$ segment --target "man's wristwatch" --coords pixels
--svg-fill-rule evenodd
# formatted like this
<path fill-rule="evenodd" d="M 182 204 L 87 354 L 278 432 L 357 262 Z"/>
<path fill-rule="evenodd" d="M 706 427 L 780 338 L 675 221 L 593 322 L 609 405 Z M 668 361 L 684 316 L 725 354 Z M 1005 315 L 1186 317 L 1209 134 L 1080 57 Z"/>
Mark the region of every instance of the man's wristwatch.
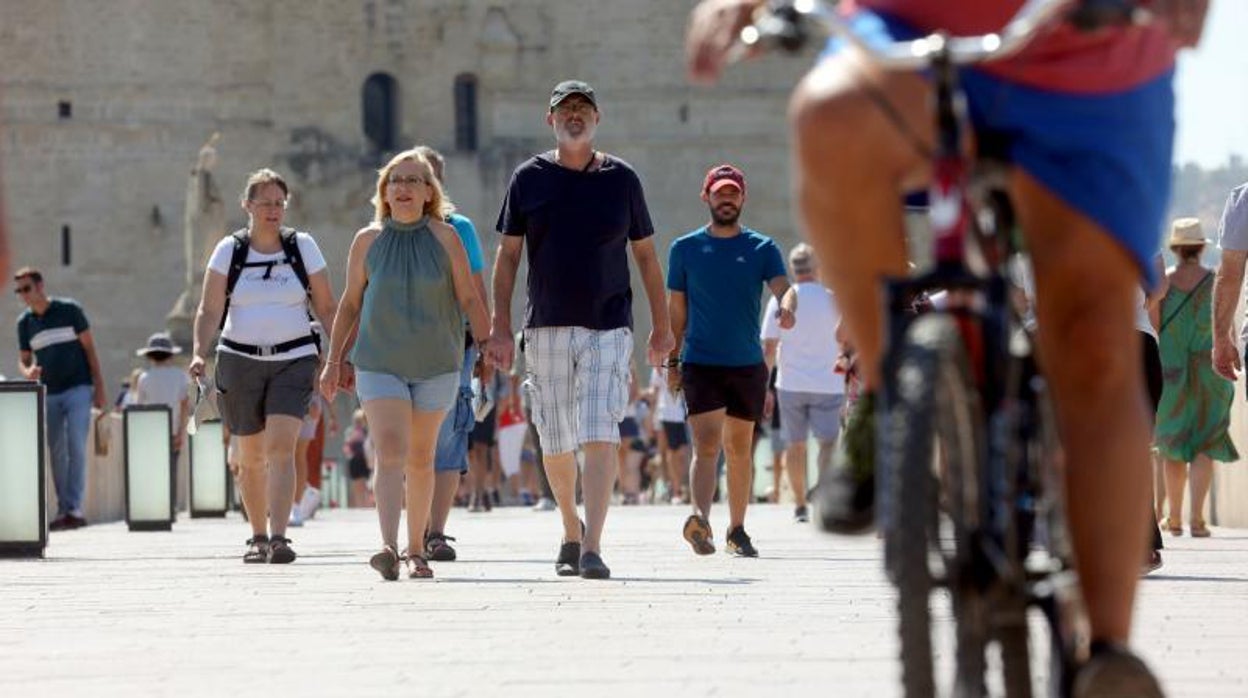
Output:
<path fill-rule="evenodd" d="M 664 362 L 664 367 L 671 368 L 675 368 L 680 367 L 681 363 L 680 359 L 676 358 L 670 358 Z"/>

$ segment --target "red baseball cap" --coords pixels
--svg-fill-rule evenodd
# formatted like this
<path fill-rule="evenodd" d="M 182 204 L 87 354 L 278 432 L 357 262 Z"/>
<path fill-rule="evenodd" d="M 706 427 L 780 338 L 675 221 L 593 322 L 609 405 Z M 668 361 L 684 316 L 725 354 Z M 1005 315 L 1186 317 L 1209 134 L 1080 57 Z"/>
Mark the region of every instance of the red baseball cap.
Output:
<path fill-rule="evenodd" d="M 746 188 L 745 178 L 743 172 L 735 166 L 728 164 L 721 164 L 710 169 L 705 176 L 702 191 L 704 195 L 711 193 L 728 184 L 738 187 L 744 195 Z"/>

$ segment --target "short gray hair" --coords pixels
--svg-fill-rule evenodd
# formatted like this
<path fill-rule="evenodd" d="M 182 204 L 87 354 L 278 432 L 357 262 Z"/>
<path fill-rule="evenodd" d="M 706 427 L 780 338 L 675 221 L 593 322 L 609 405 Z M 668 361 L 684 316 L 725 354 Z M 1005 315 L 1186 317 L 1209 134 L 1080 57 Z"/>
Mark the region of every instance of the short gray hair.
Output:
<path fill-rule="evenodd" d="M 792 274 L 808 274 L 814 271 L 816 264 L 816 260 L 813 248 L 808 244 L 803 242 L 793 247 L 789 254 L 789 263 L 792 269 Z"/>

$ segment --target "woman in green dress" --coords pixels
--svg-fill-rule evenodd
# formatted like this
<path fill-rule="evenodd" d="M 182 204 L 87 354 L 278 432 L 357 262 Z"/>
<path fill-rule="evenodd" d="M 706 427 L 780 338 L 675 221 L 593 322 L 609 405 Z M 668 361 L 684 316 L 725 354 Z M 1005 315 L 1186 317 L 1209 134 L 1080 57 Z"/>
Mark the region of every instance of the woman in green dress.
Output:
<path fill-rule="evenodd" d="M 1169 289 L 1161 304 L 1160 348 L 1164 379 L 1164 391 L 1157 415 L 1156 446 L 1164 459 L 1169 515 L 1163 525 L 1174 535 L 1181 535 L 1184 492 L 1190 465 L 1191 481 L 1191 515 L 1190 532 L 1193 537 L 1208 537 L 1210 532 L 1203 518 L 1204 504 L 1212 482 L 1212 461 L 1230 462 L 1238 460 L 1238 454 L 1228 432 L 1234 385 L 1215 373 L 1211 361 L 1212 339 L 1211 325 L 1212 271 L 1201 264 L 1201 256 L 1206 243 L 1197 218 L 1181 218 L 1173 222 L 1169 244 L 1179 263 L 1167 273 Z"/>

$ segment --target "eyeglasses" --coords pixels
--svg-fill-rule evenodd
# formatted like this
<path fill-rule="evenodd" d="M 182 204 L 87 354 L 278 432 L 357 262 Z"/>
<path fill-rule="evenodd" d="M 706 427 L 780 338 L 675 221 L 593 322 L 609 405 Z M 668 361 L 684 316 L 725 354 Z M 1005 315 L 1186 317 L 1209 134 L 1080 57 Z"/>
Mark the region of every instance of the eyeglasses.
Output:
<path fill-rule="evenodd" d="M 13 291 L 17 295 L 24 295 L 32 291 L 34 287 L 31 285 L 26 285 L 18 287 Z"/>
<path fill-rule="evenodd" d="M 595 108 L 591 103 L 583 101 L 565 101 L 556 106 L 554 110 L 561 115 L 580 114 L 588 115 L 593 112 Z"/>
<path fill-rule="evenodd" d="M 392 175 L 387 180 L 390 185 L 398 185 L 415 186 L 428 184 L 429 180 L 424 177 L 416 175 L 405 176 L 397 175 Z"/>
<path fill-rule="evenodd" d="M 248 201 L 256 208 L 280 208 L 285 209 L 287 206 L 287 200 L 257 200 L 253 199 Z"/>

